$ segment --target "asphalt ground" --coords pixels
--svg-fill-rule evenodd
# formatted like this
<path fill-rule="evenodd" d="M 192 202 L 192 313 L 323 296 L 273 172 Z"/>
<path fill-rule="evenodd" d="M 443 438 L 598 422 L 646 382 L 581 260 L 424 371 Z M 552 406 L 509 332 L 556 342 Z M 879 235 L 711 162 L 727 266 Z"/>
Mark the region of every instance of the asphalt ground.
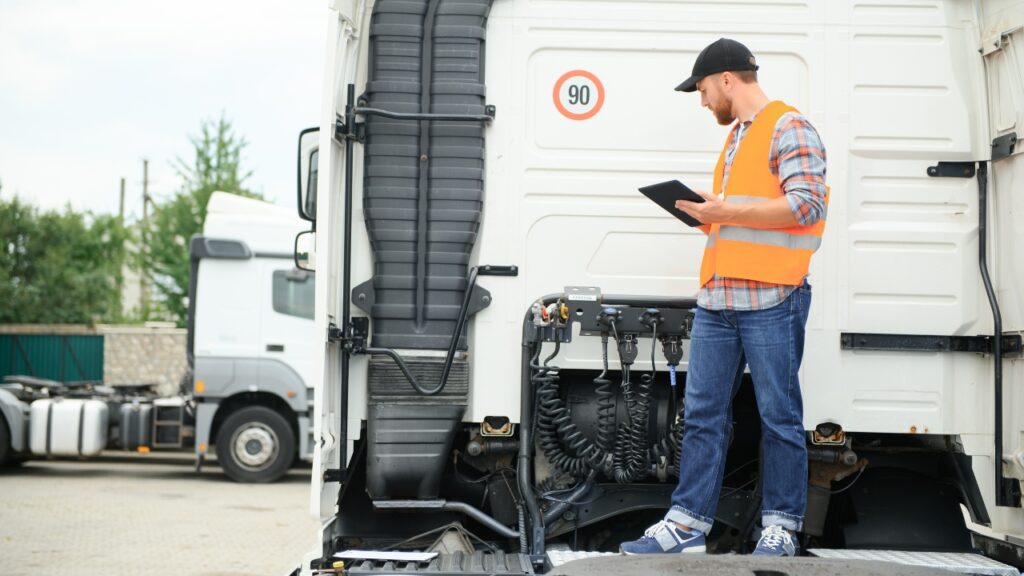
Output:
<path fill-rule="evenodd" d="M 261 485 L 239 484 L 228 479 L 215 464 L 205 464 L 201 473 L 195 474 L 191 455 L 115 455 L 106 453 L 95 461 L 51 460 L 28 461 L 18 468 L 0 468 L 0 575 L 72 574 L 85 576 L 170 575 L 220 576 L 262 575 L 283 576 L 298 566 L 303 555 L 317 547 L 319 522 L 309 514 L 310 468 L 293 468 L 279 483 Z"/>

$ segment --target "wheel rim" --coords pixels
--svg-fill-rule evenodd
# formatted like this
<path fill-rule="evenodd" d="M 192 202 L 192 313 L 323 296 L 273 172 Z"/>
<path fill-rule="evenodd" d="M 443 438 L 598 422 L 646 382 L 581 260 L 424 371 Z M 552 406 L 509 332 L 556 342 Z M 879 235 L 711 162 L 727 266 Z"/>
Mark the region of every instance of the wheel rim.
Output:
<path fill-rule="evenodd" d="M 265 424 L 253 422 L 245 425 L 236 430 L 231 439 L 232 453 L 236 462 L 243 468 L 249 471 L 260 471 L 269 467 L 276 459 L 279 452 L 279 441 L 275 432 Z"/>

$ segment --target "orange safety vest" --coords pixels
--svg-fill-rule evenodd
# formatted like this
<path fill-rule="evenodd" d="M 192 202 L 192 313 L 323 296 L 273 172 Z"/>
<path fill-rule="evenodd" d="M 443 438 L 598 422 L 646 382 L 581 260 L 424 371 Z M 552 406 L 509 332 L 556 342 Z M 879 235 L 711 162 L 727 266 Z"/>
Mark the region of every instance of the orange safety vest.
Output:
<path fill-rule="evenodd" d="M 825 224 L 825 213 L 814 225 L 783 228 L 766 228 L 713 224 L 710 228 L 701 266 L 700 285 L 703 286 L 716 275 L 725 278 L 745 279 L 784 285 L 800 285 L 808 272 L 811 256 L 820 246 Z M 731 166 L 729 179 L 724 191 L 724 201 L 731 203 L 745 203 L 764 202 L 785 195 L 778 177 L 772 173 L 768 163 L 772 137 L 776 123 L 785 113 L 797 110 L 779 101 L 772 101 L 757 115 L 745 134 Z M 714 193 L 722 191 L 726 152 L 730 138 L 727 139 L 714 172 Z M 829 202 L 829 188 L 826 186 L 825 208 Z"/>

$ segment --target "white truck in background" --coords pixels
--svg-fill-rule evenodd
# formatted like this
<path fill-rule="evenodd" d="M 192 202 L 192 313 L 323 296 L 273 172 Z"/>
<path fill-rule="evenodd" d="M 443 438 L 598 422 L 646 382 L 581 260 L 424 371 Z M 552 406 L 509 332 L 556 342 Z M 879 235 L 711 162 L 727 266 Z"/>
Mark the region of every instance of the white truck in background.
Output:
<path fill-rule="evenodd" d="M 310 336 L 313 319 L 313 274 L 295 268 L 291 249 L 293 238 L 303 225 L 290 209 L 217 191 L 209 200 L 203 234 L 192 238 L 187 349 L 189 370 L 177 396 L 158 397 L 149 386 L 105 386 L 97 382 L 62 383 L 25 376 L 9 376 L 0 387 L 0 464 L 54 456 L 91 457 L 106 449 L 146 452 L 194 449 L 198 470 L 209 450 L 216 450 L 218 464 L 231 479 L 242 482 L 271 482 L 283 475 L 298 460 L 312 461 L 311 426 L 313 355 Z"/>
<path fill-rule="evenodd" d="M 801 376 L 810 473 L 802 550 L 827 558 L 883 558 L 985 573 L 1014 574 L 1024 566 L 1024 516 L 1019 497 L 1024 471 L 1024 261 L 1022 250 L 1024 158 L 1015 140 L 1024 122 L 1024 3 L 1019 0 L 844 0 L 708 2 L 660 0 L 330 0 L 320 130 L 300 135 L 300 213 L 313 223 L 313 237 L 296 238 L 317 269 L 313 511 L 323 522 L 319 545 L 297 572 L 331 571 L 342 552 L 348 573 L 528 574 L 546 572 L 571 555 L 613 551 L 663 515 L 676 480 L 689 332 L 704 239 L 639 194 L 637 187 L 673 178 L 707 190 L 725 133 L 694 96 L 673 92 L 703 47 L 722 36 L 740 39 L 757 55 L 764 91 L 798 108 L 815 123 L 828 149 L 831 201 L 823 246 L 812 264 L 813 299 Z M 759 419 L 748 383 L 734 402 L 734 432 L 710 550 L 748 552 L 757 536 Z M 419 559 L 389 557 L 394 550 L 437 551 Z M 619 573 L 658 569 L 632 557 Z"/>

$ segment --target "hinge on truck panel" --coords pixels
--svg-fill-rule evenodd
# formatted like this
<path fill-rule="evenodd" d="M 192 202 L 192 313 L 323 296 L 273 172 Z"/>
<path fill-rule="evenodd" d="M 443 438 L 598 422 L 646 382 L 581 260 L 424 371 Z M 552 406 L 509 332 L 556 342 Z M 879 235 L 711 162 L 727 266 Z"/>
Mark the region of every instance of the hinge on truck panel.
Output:
<path fill-rule="evenodd" d="M 328 341 L 333 342 L 340 341 L 343 339 L 344 335 L 342 331 L 338 326 L 333 323 L 329 323 L 328 327 L 327 336 Z"/>
<path fill-rule="evenodd" d="M 365 348 L 369 330 L 369 319 L 366 317 L 354 317 L 350 319 L 349 332 L 348 337 L 341 328 L 333 323 L 329 323 L 327 337 L 329 342 L 342 342 L 348 347 L 358 350 Z"/>
<path fill-rule="evenodd" d="M 354 350 L 361 350 L 365 348 L 367 344 L 367 340 L 369 332 L 369 317 L 352 317 L 350 320 L 350 335 L 351 348 Z"/>
<path fill-rule="evenodd" d="M 1007 157 L 1013 154 L 1018 138 L 1016 132 L 1012 132 L 995 138 L 992 142 L 992 162 L 997 161 Z"/>
<path fill-rule="evenodd" d="M 361 141 L 362 130 L 363 126 L 362 123 L 355 122 L 351 126 L 345 122 L 344 118 L 338 117 L 335 122 L 335 128 L 333 136 L 336 142 L 342 143 L 349 139 L 357 141 Z"/>

